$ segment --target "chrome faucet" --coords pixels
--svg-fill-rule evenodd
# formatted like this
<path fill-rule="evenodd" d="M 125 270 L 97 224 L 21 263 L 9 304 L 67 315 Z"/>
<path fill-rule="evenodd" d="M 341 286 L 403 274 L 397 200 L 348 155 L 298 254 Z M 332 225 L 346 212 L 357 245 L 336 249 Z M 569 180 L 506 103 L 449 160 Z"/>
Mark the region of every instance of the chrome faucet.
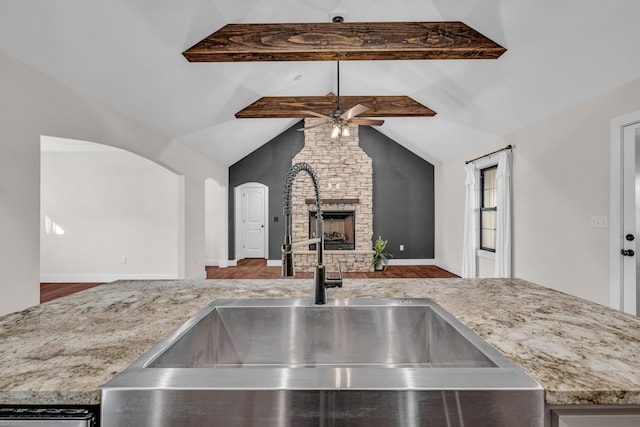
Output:
<path fill-rule="evenodd" d="M 285 219 L 285 229 L 284 242 L 282 246 L 282 272 L 283 276 L 288 277 L 294 276 L 293 248 L 312 244 L 316 242 L 317 254 L 317 264 L 315 268 L 314 279 L 314 304 L 326 304 L 327 300 L 326 288 L 333 287 L 342 287 L 342 276 L 340 266 L 338 264 L 339 278 L 330 279 L 326 277 L 326 271 L 323 262 L 324 238 L 324 226 L 321 206 L 319 185 L 317 176 L 311 166 L 307 163 L 301 162 L 292 166 L 287 175 L 284 186 L 283 195 L 283 212 Z M 315 192 L 315 199 L 317 212 L 316 217 L 316 236 L 318 237 L 295 243 L 292 243 L 292 189 L 293 183 L 296 177 L 301 171 L 307 172 L 312 180 Z"/>

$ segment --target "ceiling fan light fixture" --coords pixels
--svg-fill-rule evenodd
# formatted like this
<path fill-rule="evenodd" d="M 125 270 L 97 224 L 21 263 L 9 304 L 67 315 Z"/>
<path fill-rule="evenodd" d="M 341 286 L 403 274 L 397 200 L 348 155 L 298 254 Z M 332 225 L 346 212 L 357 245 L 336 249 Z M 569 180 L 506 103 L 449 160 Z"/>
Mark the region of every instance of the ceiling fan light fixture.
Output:
<path fill-rule="evenodd" d="M 341 136 L 349 137 L 350 136 L 350 132 L 349 127 L 346 123 L 342 125 L 341 132 Z"/>
<path fill-rule="evenodd" d="M 335 139 L 342 135 L 341 134 L 341 129 L 340 125 L 336 123 L 337 124 L 333 124 L 331 134 L 331 139 Z"/>

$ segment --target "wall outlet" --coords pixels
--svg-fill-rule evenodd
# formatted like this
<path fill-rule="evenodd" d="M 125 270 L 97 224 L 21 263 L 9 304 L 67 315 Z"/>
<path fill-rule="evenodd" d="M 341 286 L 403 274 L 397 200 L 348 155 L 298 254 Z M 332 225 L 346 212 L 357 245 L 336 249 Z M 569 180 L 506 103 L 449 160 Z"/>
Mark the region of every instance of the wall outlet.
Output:
<path fill-rule="evenodd" d="M 125 256 L 121 256 L 120 261 L 122 264 L 126 264 L 127 262 L 127 257 Z"/>
<path fill-rule="evenodd" d="M 592 216 L 591 219 L 591 224 L 592 228 L 607 228 L 608 226 L 608 217 L 606 216 Z"/>
<path fill-rule="evenodd" d="M 401 251 L 404 251 L 404 246 L 402 243 L 399 247 L 400 252 Z"/>

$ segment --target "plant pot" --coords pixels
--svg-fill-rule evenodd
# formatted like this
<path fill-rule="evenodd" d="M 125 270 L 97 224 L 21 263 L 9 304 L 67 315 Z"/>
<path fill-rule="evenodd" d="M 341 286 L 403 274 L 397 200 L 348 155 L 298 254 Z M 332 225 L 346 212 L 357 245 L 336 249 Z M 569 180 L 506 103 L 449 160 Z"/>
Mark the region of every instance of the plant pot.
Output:
<path fill-rule="evenodd" d="M 386 263 L 382 260 L 379 260 L 374 263 L 374 270 L 376 271 L 380 271 L 384 270 L 385 264 Z"/>

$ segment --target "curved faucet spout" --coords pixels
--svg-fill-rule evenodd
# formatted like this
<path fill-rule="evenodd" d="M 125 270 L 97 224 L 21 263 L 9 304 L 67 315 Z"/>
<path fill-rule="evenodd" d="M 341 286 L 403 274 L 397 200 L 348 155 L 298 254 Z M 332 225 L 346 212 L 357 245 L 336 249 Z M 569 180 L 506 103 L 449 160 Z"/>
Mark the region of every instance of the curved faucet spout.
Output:
<path fill-rule="evenodd" d="M 305 171 L 310 177 L 314 186 L 317 210 L 316 235 L 322 239 L 324 233 L 318 235 L 318 232 L 324 230 L 318 230 L 318 224 L 322 224 L 322 214 L 320 198 L 320 191 L 318 178 L 314 170 L 308 163 L 300 162 L 292 166 L 287 175 L 285 180 L 283 192 L 283 212 L 285 219 L 285 231 L 284 242 L 282 248 L 282 266 L 283 276 L 290 277 L 294 275 L 292 231 L 292 188 L 296 177 L 301 171 Z M 319 254 L 318 264 L 322 265 L 322 249 L 320 249 Z M 319 242 L 317 247 L 322 248 L 321 242 Z"/>
<path fill-rule="evenodd" d="M 327 280 L 323 261 L 324 239 L 324 225 L 321 205 L 320 192 L 320 188 L 318 178 L 314 170 L 308 163 L 300 162 L 292 166 L 286 177 L 283 193 L 283 212 L 285 219 L 285 229 L 284 242 L 282 248 L 282 268 L 283 276 L 289 277 L 294 275 L 293 254 L 292 252 L 295 245 L 292 241 L 292 189 L 294 181 L 298 174 L 302 171 L 307 172 L 313 182 L 317 212 L 316 217 L 316 233 L 317 261 L 314 278 L 315 278 L 315 304 L 325 304 L 327 299 L 326 294 L 326 287 L 342 287 L 342 278 Z M 311 243 L 309 240 L 304 243 Z"/>
<path fill-rule="evenodd" d="M 292 189 L 294 181 L 298 174 L 302 171 L 308 172 L 314 186 L 316 206 L 317 206 L 317 217 L 322 218 L 320 195 L 320 190 L 318 178 L 312 167 L 308 163 L 300 162 L 292 166 L 287 175 L 285 181 L 283 193 L 283 212 L 286 217 L 290 217 L 292 212 Z"/>

